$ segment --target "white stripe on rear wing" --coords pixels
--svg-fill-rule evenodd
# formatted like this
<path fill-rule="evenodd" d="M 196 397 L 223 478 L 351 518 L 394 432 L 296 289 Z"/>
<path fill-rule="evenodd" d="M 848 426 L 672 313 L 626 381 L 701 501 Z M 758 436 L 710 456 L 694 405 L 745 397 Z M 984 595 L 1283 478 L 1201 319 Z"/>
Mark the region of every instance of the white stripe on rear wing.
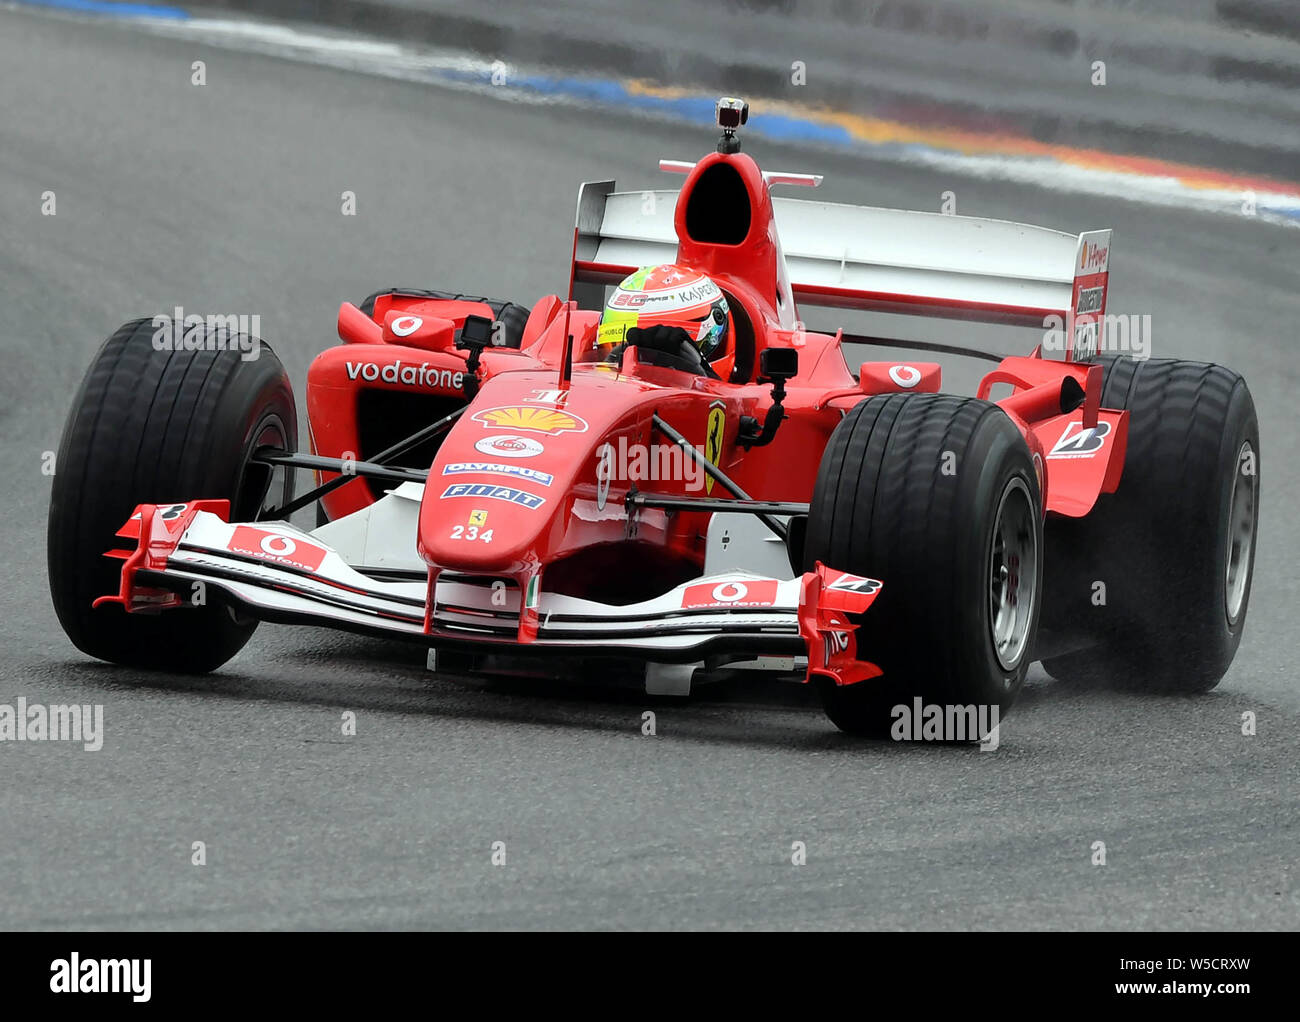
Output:
<path fill-rule="evenodd" d="M 1047 316 L 1069 313 L 1082 236 L 1006 221 L 773 197 L 776 223 L 795 298 L 803 304 L 1042 327 Z M 616 282 L 639 266 L 674 262 L 678 247 L 673 221 L 677 190 L 616 192 L 612 181 L 588 182 L 580 188 L 575 242 L 574 295 L 584 307 L 599 308 L 603 302 L 603 285 Z"/>

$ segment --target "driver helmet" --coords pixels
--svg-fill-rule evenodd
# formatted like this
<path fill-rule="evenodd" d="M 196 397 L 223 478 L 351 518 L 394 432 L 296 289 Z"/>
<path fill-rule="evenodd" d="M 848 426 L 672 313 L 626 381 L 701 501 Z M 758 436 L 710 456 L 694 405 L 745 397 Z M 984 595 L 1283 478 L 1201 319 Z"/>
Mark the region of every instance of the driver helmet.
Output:
<path fill-rule="evenodd" d="M 732 334 L 732 316 L 726 297 L 716 283 L 705 274 L 681 266 L 665 264 L 638 269 L 620 283 L 607 302 L 599 323 L 596 342 L 598 349 L 607 357 L 612 355 L 615 346 L 624 343 L 626 331 L 632 327 L 674 326 L 684 329 L 706 362 L 714 362 L 728 353 Z"/>

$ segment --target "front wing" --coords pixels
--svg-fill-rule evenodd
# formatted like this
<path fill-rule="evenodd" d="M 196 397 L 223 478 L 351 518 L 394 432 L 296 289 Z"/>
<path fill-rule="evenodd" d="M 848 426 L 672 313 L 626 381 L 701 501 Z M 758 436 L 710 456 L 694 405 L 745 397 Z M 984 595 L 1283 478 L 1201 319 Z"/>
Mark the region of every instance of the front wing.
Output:
<path fill-rule="evenodd" d="M 536 634 L 521 624 L 521 593 L 492 578 L 439 571 L 431 593 L 427 577 L 382 578 L 356 569 L 322 541 L 285 522 L 229 523 L 227 501 L 196 501 L 188 504 L 140 505 L 117 535 L 136 542 L 136 549 L 108 552 L 124 560 L 119 593 L 99 598 L 95 605 L 119 604 L 129 613 L 186 612 L 186 608 L 218 601 L 259 619 L 310 624 L 411 639 L 436 647 L 466 647 L 520 653 L 637 657 L 652 662 L 685 662 L 712 658 L 746 660 L 758 655 L 807 655 L 807 680 L 823 675 L 838 684 L 852 684 L 881 674 L 877 666 L 858 658 L 851 614 L 863 614 L 881 591 L 882 583 L 822 566 L 793 579 L 776 579 L 738 570 L 695 579 L 651 600 L 620 606 L 541 591 L 536 610 Z"/>

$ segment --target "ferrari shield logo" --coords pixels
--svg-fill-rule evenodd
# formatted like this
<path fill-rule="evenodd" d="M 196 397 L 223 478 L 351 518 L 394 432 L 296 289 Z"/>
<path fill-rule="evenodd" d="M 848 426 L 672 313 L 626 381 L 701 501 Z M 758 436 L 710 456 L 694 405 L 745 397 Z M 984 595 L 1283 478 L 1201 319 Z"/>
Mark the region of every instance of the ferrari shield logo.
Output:
<path fill-rule="evenodd" d="M 725 432 L 726 419 L 724 402 L 715 402 L 710 407 L 707 423 L 704 452 L 704 456 L 708 462 L 716 467 L 719 463 Z M 706 494 L 711 494 L 715 479 L 710 475 L 706 475 L 705 486 Z"/>

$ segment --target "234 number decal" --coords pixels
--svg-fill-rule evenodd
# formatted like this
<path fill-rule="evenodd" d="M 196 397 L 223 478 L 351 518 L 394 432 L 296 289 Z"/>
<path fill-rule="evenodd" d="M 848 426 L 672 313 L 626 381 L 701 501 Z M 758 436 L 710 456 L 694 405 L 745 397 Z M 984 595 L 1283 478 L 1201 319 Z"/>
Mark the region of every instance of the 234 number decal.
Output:
<path fill-rule="evenodd" d="M 489 544 L 492 540 L 493 529 L 480 531 L 480 527 L 472 525 L 468 526 L 458 525 L 452 529 L 450 538 L 454 540 L 481 541 Z"/>

